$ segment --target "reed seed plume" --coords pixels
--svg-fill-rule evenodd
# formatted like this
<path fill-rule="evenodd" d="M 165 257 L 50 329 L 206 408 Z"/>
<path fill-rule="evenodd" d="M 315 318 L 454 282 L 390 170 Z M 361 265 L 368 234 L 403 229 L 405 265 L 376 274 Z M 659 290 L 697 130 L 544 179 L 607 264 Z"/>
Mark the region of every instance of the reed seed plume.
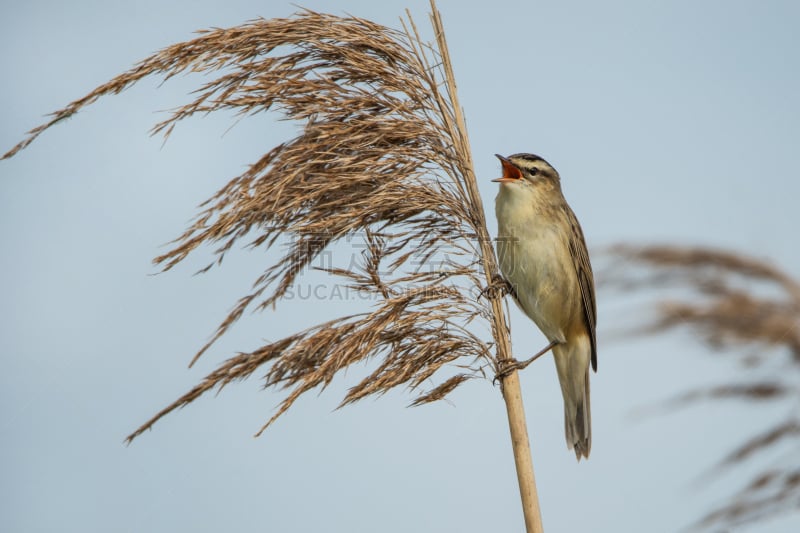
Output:
<path fill-rule="evenodd" d="M 746 371 L 736 383 L 722 383 L 703 390 L 688 391 L 669 402 L 670 406 L 681 406 L 704 400 L 736 400 L 773 405 L 775 401 L 791 405 L 783 421 L 750 435 L 716 465 L 712 473 L 738 467 L 746 461 L 761 461 L 762 469 L 725 503 L 703 517 L 696 525 L 700 529 L 732 528 L 783 513 L 796 512 L 800 506 L 800 418 L 797 414 L 797 406 L 800 401 L 800 281 L 766 261 L 723 250 L 670 246 L 618 246 L 610 251 L 613 262 L 601 278 L 605 286 L 627 292 L 642 291 L 657 294 L 660 300 L 656 315 L 651 322 L 640 325 L 640 333 L 661 334 L 680 328 L 688 328 L 715 350 L 738 357 Z M 766 460 L 777 450 L 789 450 L 790 460 L 773 464 Z M 686 295 L 676 299 L 675 294 Z"/>
<path fill-rule="evenodd" d="M 233 28 L 202 31 L 196 39 L 167 47 L 55 113 L 3 157 L 12 157 L 45 131 L 106 95 L 117 94 L 146 77 L 157 76 L 167 80 L 181 73 L 204 73 L 207 79 L 188 101 L 151 130 L 168 138 L 178 123 L 194 115 L 229 110 L 243 117 L 271 110 L 303 125 L 298 136 L 272 148 L 202 204 L 200 213 L 166 253 L 153 260 L 166 272 L 203 245 L 214 245 L 214 260 L 203 271 L 220 264 L 227 251 L 236 245 L 257 249 L 276 249 L 288 238 L 290 243 L 255 281 L 250 292 L 239 299 L 208 342 L 192 359 L 192 364 L 246 312 L 275 307 L 320 254 L 346 239 L 363 238 L 365 247 L 354 266 L 325 268 L 332 282 L 372 296 L 373 307 L 302 331 L 226 360 L 195 387 L 151 418 L 128 437 L 129 442 L 171 411 L 187 405 L 206 392 L 263 371 L 265 387 L 286 389 L 286 397 L 259 434 L 307 391 L 328 385 L 338 372 L 360 361 L 372 364 L 371 374 L 349 390 L 342 405 L 401 386 L 420 391 L 412 405 L 437 401 L 508 354 L 508 330 L 499 301 L 477 296 L 496 270 L 466 136 L 438 11 L 432 9 L 436 44 L 424 43 L 409 15 L 401 32 L 357 17 L 341 17 L 304 10 L 287 19 L 258 19 Z"/>

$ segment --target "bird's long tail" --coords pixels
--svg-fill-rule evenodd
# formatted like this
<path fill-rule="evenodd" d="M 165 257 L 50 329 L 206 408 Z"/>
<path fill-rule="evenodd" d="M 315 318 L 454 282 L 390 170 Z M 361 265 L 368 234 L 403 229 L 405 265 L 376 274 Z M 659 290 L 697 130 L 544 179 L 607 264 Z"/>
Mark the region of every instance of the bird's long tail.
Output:
<path fill-rule="evenodd" d="M 591 351 L 588 337 L 581 336 L 569 343 L 556 346 L 553 350 L 564 402 L 565 422 L 565 432 L 568 448 L 574 450 L 578 461 L 583 457 L 588 458 L 591 447 L 591 425 L 589 363 Z"/>

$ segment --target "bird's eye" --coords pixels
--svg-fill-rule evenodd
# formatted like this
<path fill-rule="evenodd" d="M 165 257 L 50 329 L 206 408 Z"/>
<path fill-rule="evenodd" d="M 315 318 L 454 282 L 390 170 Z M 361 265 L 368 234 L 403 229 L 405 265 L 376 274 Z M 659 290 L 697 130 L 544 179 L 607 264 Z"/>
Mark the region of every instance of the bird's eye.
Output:
<path fill-rule="evenodd" d="M 528 168 L 528 172 L 531 176 L 535 176 L 539 173 L 539 169 L 534 167 L 529 169 Z"/>

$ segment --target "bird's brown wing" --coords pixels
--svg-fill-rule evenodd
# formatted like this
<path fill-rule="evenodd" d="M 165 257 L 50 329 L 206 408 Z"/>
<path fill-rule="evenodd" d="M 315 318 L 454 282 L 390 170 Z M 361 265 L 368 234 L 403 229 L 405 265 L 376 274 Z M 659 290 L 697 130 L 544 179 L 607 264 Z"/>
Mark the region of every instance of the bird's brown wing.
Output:
<path fill-rule="evenodd" d="M 596 319 L 597 315 L 593 274 L 583 233 L 576 217 L 570 207 L 565 204 L 565 210 L 571 227 L 569 248 L 579 285 L 582 299 L 584 320 L 591 339 L 591 359 L 593 370 L 597 371 Z"/>

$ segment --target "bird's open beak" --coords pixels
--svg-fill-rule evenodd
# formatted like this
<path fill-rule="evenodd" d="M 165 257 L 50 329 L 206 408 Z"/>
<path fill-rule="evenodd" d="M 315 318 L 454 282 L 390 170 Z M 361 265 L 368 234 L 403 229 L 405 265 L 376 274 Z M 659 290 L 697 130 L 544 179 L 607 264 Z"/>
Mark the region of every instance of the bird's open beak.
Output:
<path fill-rule="evenodd" d="M 501 161 L 503 171 L 503 175 L 501 178 L 493 179 L 492 182 L 505 183 L 514 182 L 522 179 L 521 171 L 507 158 L 498 154 L 495 154 L 497 158 Z"/>

